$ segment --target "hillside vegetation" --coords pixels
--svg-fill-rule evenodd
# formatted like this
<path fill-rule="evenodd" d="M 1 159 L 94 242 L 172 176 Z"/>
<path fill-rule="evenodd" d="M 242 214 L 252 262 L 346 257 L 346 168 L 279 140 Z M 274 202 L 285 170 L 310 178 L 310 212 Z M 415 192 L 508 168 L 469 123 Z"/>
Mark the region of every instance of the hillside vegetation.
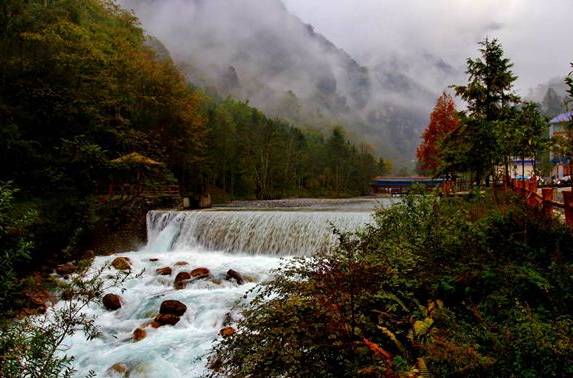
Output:
<path fill-rule="evenodd" d="M 136 195 L 126 198 L 107 197 L 108 184 L 115 181 L 139 184 L 145 177 L 145 186 L 156 187 L 179 183 L 181 194 L 192 195 L 214 190 L 222 199 L 245 198 L 263 199 L 302 195 L 357 195 L 367 192 L 369 178 L 377 173 L 378 163 L 365 146 L 358 148 L 349 143 L 341 129 L 333 129 L 329 137 L 309 133 L 281 120 L 269 118 L 246 103 L 209 97 L 200 89 L 191 87 L 156 40 L 146 36 L 135 17 L 109 0 L 6 0 L 0 7 L 0 156 L 0 183 L 11 203 L 7 219 L 31 211 L 35 216 L 23 225 L 6 227 L 7 235 L 0 243 L 25 235 L 34 261 L 23 265 L 34 270 L 44 261 L 55 262 L 82 250 L 96 228 L 111 230 L 130 218 L 131 210 L 146 202 Z M 135 152 L 158 163 L 149 168 L 113 160 Z"/>

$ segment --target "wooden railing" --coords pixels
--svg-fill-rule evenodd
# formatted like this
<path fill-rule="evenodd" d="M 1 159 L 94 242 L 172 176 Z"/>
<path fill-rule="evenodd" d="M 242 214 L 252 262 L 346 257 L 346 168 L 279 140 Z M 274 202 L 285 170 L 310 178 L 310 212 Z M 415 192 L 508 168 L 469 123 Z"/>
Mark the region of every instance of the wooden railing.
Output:
<path fill-rule="evenodd" d="M 554 188 L 541 188 L 541 195 L 538 191 L 537 179 L 534 177 L 529 180 L 513 180 L 511 185 L 513 190 L 517 193 L 523 196 L 529 206 L 542 208 L 544 213 L 551 217 L 555 209 L 564 209 L 565 221 L 567 226 L 573 229 L 573 192 L 569 191 L 563 191 L 563 203 L 555 201 L 554 196 Z"/>

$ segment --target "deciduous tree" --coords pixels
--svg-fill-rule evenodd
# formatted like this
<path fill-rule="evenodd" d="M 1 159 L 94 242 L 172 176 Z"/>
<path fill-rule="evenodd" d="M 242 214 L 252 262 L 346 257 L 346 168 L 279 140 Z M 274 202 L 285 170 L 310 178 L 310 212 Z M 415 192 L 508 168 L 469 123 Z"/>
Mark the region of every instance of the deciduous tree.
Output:
<path fill-rule="evenodd" d="M 460 123 L 453 98 L 445 92 L 439 98 L 431 114 L 430 122 L 423 134 L 423 141 L 417 149 L 417 157 L 421 165 L 421 170 L 434 174 L 438 173 L 443 164 L 443 143 L 446 136 L 450 134 L 459 127 Z"/>

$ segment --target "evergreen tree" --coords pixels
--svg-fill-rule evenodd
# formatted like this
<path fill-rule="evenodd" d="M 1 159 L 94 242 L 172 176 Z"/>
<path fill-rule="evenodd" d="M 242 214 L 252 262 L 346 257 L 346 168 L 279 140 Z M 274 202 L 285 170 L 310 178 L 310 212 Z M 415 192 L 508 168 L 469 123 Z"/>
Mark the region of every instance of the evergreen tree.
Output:
<path fill-rule="evenodd" d="M 543 111 L 545 115 L 551 118 L 557 116 L 563 112 L 563 100 L 559 97 L 557 93 L 553 88 L 549 87 L 543 99 L 542 103 L 543 107 Z"/>
<path fill-rule="evenodd" d="M 471 137 L 465 138 L 466 143 L 477 143 L 477 146 L 465 146 L 472 152 L 469 156 L 483 161 L 477 162 L 466 161 L 468 167 L 480 170 L 474 172 L 478 185 L 482 178 L 485 174 L 487 183 L 490 174 L 494 174 L 494 166 L 500 163 L 505 164 L 505 175 L 507 180 L 509 172 L 510 147 L 502 135 L 507 135 L 511 131 L 504 129 L 512 126 L 511 122 L 505 122 L 510 116 L 512 107 L 520 101 L 519 97 L 513 93 L 513 83 L 518 79 L 510 69 L 514 66 L 509 59 L 504 56 L 503 48 L 497 39 L 490 40 L 486 39 L 480 43 L 480 57 L 473 59 L 468 57 L 467 64 L 468 84 L 460 86 L 453 86 L 457 95 L 467 102 L 468 106 L 467 117 L 468 121 L 460 132 L 476 136 L 480 136 L 482 140 Z M 487 141 L 488 145 L 483 147 L 483 141 Z M 480 130 L 470 130 L 476 127 Z"/>

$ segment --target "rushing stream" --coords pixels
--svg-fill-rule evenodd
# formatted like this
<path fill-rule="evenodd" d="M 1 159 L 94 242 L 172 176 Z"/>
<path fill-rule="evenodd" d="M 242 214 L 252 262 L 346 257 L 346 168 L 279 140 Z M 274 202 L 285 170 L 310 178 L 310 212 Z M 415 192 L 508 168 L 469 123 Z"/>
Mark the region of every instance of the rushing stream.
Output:
<path fill-rule="evenodd" d="M 100 304 L 91 306 L 86 312 L 96 317 L 96 323 L 103 335 L 88 342 L 80 332 L 66 341 L 69 346 L 67 353 L 75 357 L 74 364 L 78 377 L 83 377 L 91 370 L 99 376 L 110 376 L 109 367 L 119 362 L 129 367 L 129 377 L 198 377 L 206 372 L 207 356 L 227 318 L 238 319 L 239 315 L 233 308 L 249 289 L 269 277 L 270 271 L 281 263 L 281 258 L 297 255 L 309 255 L 336 242 L 332 234 L 332 226 L 342 230 L 353 230 L 371 220 L 370 210 L 381 203 L 371 201 L 365 206 L 310 207 L 294 209 L 219 209 L 204 211 L 153 211 L 148 214 L 148 245 L 137 251 L 95 258 L 93 270 L 121 255 L 131 259 L 133 273 L 143 272 L 142 276 L 126 282 L 123 293 L 119 288 L 111 291 L 122 296 L 124 305 L 117 311 L 108 311 Z M 132 340 L 132 331 L 151 321 L 158 312 L 161 302 L 172 298 L 186 304 L 187 310 L 176 325 L 157 328 L 146 327 L 147 336 L 137 343 Z M 182 290 L 174 290 L 174 279 L 178 272 L 186 272 L 199 267 L 209 268 L 211 278 L 192 281 Z M 224 280 L 229 269 L 241 272 L 246 283 L 239 286 L 236 282 Z M 156 268 L 172 267 L 172 274 L 167 276 L 157 275 Z M 175 265 L 184 261 L 189 265 Z"/>

